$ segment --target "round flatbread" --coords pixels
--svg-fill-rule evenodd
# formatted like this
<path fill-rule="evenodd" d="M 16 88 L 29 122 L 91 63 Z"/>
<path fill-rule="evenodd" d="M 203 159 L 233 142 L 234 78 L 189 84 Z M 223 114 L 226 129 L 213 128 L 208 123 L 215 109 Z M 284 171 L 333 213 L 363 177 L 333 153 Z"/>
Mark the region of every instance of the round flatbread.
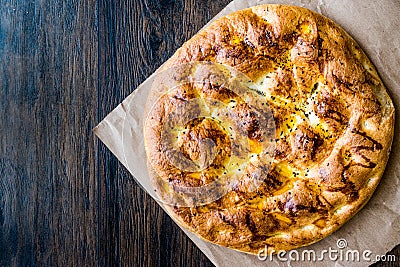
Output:
<path fill-rule="evenodd" d="M 372 195 L 382 176 L 389 154 L 394 128 L 394 106 L 373 65 L 353 39 L 334 22 L 321 15 L 300 7 L 277 5 L 261 5 L 235 12 L 212 23 L 189 40 L 167 61 L 162 71 L 190 62 L 210 62 L 233 69 L 249 78 L 246 87 L 258 93 L 273 114 L 273 121 L 268 119 L 262 124 L 263 109 L 250 104 L 246 95 L 232 89 L 236 85 L 234 81 L 213 74 L 203 81 L 189 80 L 175 87 L 164 90 L 159 87 L 152 88 L 152 98 L 144 127 L 145 143 L 149 167 L 156 178 L 156 189 L 161 190 L 166 185 L 185 188 L 206 186 L 231 175 L 239 179 L 221 196 L 199 205 L 189 206 L 164 204 L 168 211 L 180 224 L 210 242 L 245 252 L 256 254 L 266 246 L 271 250 L 288 250 L 314 243 L 335 231 L 360 210 Z M 215 101 L 213 108 L 225 106 L 231 108 L 229 115 L 204 115 L 200 103 L 190 104 L 194 113 L 183 112 L 185 118 L 178 123 L 170 123 L 172 114 L 178 118 L 180 113 L 175 110 L 194 99 Z M 262 180 L 255 190 L 249 185 L 256 173 Z M 185 67 L 186 75 L 196 76 L 197 67 Z M 268 136 L 274 132 L 273 146 L 264 144 Z M 260 155 L 269 154 L 272 146 L 272 161 L 263 160 Z M 212 141 L 213 152 L 204 145 L 206 139 Z M 235 125 L 243 131 L 232 130 L 230 125 Z M 179 79 L 170 75 L 178 84 Z M 186 160 L 194 162 L 193 167 Z M 169 146 L 174 146 L 174 154 Z M 239 136 L 241 141 L 234 142 Z"/>

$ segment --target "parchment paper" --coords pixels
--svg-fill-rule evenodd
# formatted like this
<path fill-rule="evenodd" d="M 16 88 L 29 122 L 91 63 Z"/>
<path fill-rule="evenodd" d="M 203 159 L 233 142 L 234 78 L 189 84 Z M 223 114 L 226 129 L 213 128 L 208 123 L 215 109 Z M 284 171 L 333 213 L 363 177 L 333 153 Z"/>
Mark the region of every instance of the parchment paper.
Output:
<path fill-rule="evenodd" d="M 400 0 L 314 0 L 307 0 L 295 1 L 291 0 L 249 1 L 234 0 L 212 20 L 237 10 L 259 4 L 288 4 L 302 6 L 320 13 L 335 21 L 354 37 L 367 54 L 377 68 L 397 108 L 395 134 L 390 158 L 384 175 L 381 182 L 369 203 L 353 218 L 334 234 L 313 245 L 297 250 L 291 254 L 281 255 L 282 259 L 268 257 L 264 262 L 256 257 L 205 242 L 186 230 L 182 229 L 216 266 L 293 266 L 359 266 L 365 266 L 374 262 L 376 255 L 383 255 L 390 250 L 400 242 L 400 167 L 398 163 L 400 156 L 398 111 L 400 99 Z M 144 106 L 154 73 L 130 95 L 95 128 L 95 133 L 127 168 L 139 183 L 150 195 L 154 196 L 152 186 L 149 181 L 142 132 Z M 317 257 L 310 262 L 300 261 L 304 250 L 314 250 Z M 321 254 L 323 250 L 331 249 L 342 251 L 342 256 L 338 252 L 336 261 L 327 254 Z M 359 253 L 359 260 L 343 254 L 356 249 Z M 339 249 L 337 242 L 341 239 L 346 239 L 346 248 Z M 363 259 L 363 252 L 372 260 L 368 262 Z M 325 255 L 323 260 L 318 260 L 321 255 Z"/>

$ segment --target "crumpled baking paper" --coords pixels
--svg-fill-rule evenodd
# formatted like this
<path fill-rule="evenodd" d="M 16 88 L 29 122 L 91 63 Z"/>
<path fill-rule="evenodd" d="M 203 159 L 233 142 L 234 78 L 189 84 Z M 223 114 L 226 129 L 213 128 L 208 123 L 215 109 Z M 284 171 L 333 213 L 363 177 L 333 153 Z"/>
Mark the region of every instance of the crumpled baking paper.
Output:
<path fill-rule="evenodd" d="M 182 229 L 212 262 L 218 266 L 305 266 L 367 266 L 398 244 L 400 239 L 400 167 L 398 163 L 400 156 L 398 109 L 397 108 L 395 132 L 391 154 L 386 170 L 380 184 L 368 204 L 337 232 L 317 243 L 303 248 L 272 256 L 261 253 L 259 256 L 249 255 L 203 241 L 189 231 Z M 399 108 L 400 98 L 400 22 L 400 1 L 396 0 L 314 0 L 292 1 L 288 0 L 274 1 L 260 1 L 254 0 L 248 1 L 234 0 L 223 9 L 213 20 L 237 10 L 260 4 L 287 4 L 301 6 L 315 11 L 333 20 L 343 27 L 361 46 L 376 67 L 390 94 L 395 106 Z M 146 166 L 146 156 L 143 140 L 143 122 L 144 106 L 154 75 L 154 73 L 130 95 L 95 128 L 95 133 L 115 155 L 149 194 L 155 197 Z"/>

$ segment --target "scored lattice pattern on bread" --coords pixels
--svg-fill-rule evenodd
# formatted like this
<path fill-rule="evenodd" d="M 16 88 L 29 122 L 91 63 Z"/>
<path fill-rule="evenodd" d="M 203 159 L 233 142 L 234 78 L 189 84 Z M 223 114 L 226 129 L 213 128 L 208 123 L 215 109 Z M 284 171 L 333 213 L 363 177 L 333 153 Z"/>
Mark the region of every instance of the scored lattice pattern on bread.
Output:
<path fill-rule="evenodd" d="M 275 157 L 269 171 L 265 173 L 264 181 L 257 190 L 248 193 L 246 183 L 241 184 L 217 201 L 197 207 L 166 207 L 178 222 L 208 241 L 245 252 L 256 253 L 266 245 L 273 250 L 291 249 L 313 243 L 332 233 L 349 219 L 368 201 L 380 180 L 386 164 L 393 136 L 394 108 L 384 86 L 372 64 L 355 41 L 334 22 L 318 14 L 303 8 L 278 5 L 263 5 L 235 12 L 214 22 L 183 45 L 162 68 L 167 69 L 186 62 L 207 61 L 228 65 L 250 77 L 248 87 L 261 92 L 273 112 L 276 128 L 276 140 Z M 228 132 L 211 119 L 199 119 L 191 122 L 179 139 L 181 150 L 189 159 L 199 158 L 197 142 L 202 138 L 215 138 L 220 152 L 215 167 L 202 172 L 179 172 L 166 162 L 163 148 L 160 144 L 160 127 L 170 111 L 179 104 L 196 97 L 211 98 L 238 103 L 234 110 L 238 115 L 237 119 L 245 123 L 252 152 L 258 153 L 257 127 L 251 127 L 254 119 L 244 103 L 227 88 L 206 83 L 201 85 L 189 84 L 165 95 L 161 106 L 153 111 L 145 127 L 145 140 L 149 163 L 162 174 L 160 178 L 172 183 L 194 186 L 204 185 L 216 179 L 225 170 L 221 167 L 230 155 Z M 242 167 L 245 173 L 251 173 L 254 166 L 250 163 Z"/>

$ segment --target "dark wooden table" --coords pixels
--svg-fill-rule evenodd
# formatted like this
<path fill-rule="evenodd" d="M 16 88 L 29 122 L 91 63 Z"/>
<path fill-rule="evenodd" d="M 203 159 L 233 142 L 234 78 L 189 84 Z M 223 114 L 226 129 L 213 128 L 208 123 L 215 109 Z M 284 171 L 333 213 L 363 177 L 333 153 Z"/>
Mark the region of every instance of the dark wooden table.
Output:
<path fill-rule="evenodd" d="M 106 266 L 122 265 L 131 266 L 213 266 L 210 262 L 145 192 L 139 188 L 132 177 L 110 152 L 93 134 L 92 129 L 108 113 L 167 59 L 179 47 L 227 4 L 229 0 L 218 1 L 208 0 L 143 0 L 139 1 L 111 0 L 43 0 L 39 1 L 17 0 L 1 0 L 0 5 L 0 232 L 0 266 L 91 266 L 95 265 Z M 399 247 L 395 252 L 399 255 Z"/>

